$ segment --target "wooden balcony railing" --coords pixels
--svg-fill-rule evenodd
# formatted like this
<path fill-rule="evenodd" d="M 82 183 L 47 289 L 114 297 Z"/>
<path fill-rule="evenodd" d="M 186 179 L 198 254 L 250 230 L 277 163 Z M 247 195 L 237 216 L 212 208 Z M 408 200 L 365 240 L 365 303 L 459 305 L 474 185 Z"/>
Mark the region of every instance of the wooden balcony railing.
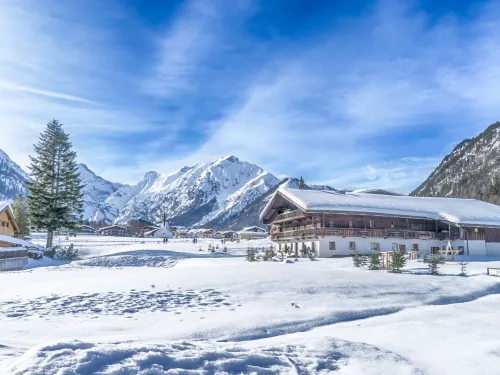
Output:
<path fill-rule="evenodd" d="M 319 228 L 305 228 L 303 229 L 285 230 L 281 232 L 276 232 L 271 234 L 271 239 L 275 241 L 282 241 L 296 239 L 306 239 L 317 238 L 321 236 L 363 237 L 401 238 L 412 239 L 436 239 L 436 233 L 427 231 L 396 230 L 394 229 L 353 229 Z"/>
<path fill-rule="evenodd" d="M 276 217 L 273 221 L 273 222 L 277 222 L 291 220 L 302 218 L 306 217 L 304 216 L 306 215 L 302 212 L 297 210 L 289 212 L 280 214 L 279 213 Z"/>

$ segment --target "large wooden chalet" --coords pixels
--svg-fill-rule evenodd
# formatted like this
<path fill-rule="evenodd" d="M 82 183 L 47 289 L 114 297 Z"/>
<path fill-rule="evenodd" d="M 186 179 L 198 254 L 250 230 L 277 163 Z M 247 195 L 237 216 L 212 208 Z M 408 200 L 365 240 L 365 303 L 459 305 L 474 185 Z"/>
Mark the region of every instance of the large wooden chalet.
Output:
<path fill-rule="evenodd" d="M 277 243 L 279 247 L 284 246 L 294 252 L 306 256 L 306 250 L 311 249 L 316 256 L 323 257 L 352 255 L 356 250 L 363 254 L 372 250 L 389 251 L 396 250 L 405 251 L 416 250 L 422 254 L 444 249 L 450 240 L 454 249 L 462 250 L 464 254 L 484 256 L 489 255 L 500 255 L 500 207 L 483 201 L 468 199 L 411 197 L 380 189 L 357 191 L 343 194 L 331 191 L 304 190 L 289 188 L 279 188 L 260 215 L 262 223 L 271 225 L 271 239 Z"/>

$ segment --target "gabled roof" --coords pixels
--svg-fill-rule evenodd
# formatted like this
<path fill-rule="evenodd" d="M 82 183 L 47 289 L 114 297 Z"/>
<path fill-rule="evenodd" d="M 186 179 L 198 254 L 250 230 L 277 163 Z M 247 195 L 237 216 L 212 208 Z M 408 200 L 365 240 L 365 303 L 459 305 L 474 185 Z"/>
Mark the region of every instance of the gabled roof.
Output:
<path fill-rule="evenodd" d="M 6 201 L 0 201 L 0 213 L 4 212 L 6 209 L 8 213 L 8 215 L 10 215 L 12 222 L 13 223 L 15 232 L 19 232 L 19 228 L 15 219 L 15 215 L 14 215 L 10 202 Z"/>
<path fill-rule="evenodd" d="M 424 197 L 401 196 L 359 193 L 352 193 L 341 194 L 331 191 L 302 190 L 280 187 L 260 215 L 261 221 L 270 209 L 277 195 L 281 195 L 288 201 L 292 203 L 305 212 L 333 212 L 366 214 L 421 218 L 444 221 L 460 225 L 495 226 L 500 226 L 500 206 L 477 200 L 471 199 Z"/>

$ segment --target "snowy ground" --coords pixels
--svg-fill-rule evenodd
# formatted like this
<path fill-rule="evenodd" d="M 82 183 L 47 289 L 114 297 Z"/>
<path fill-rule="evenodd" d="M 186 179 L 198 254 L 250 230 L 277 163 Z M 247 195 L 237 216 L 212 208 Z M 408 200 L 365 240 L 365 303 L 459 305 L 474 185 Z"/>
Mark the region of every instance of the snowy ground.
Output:
<path fill-rule="evenodd" d="M 353 268 L 351 259 L 322 259 L 313 262 L 303 259 L 296 263 L 264 262 L 247 263 L 244 256 L 247 243 L 227 243 L 228 253 L 221 252 L 223 245 L 216 241 L 221 250 L 211 253 L 207 251 L 210 240 L 202 240 L 194 246 L 189 240 L 173 240 L 167 245 L 151 239 L 82 236 L 60 244 L 72 243 L 82 250 L 83 260 L 51 267 L 38 267 L 50 264 L 30 260 L 27 271 L 0 273 L 0 374 L 247 374 L 495 374 L 500 367 L 500 278 L 484 275 L 487 266 L 500 268 L 500 259 L 474 259 L 468 266 L 468 277 L 460 277 L 458 265 L 450 262 L 442 268 L 443 276 L 429 276 L 421 262 L 411 262 L 403 275 Z M 266 246 L 268 241 L 252 241 L 251 246 Z"/>

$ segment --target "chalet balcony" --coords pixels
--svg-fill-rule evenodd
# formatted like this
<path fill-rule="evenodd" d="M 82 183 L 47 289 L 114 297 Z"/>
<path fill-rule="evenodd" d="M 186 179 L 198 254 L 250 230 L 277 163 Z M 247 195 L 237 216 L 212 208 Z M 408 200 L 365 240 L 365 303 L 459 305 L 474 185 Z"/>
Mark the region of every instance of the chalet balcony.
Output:
<path fill-rule="evenodd" d="M 271 233 L 271 239 L 274 241 L 283 241 L 301 239 L 315 239 L 324 236 L 359 237 L 370 237 L 393 238 L 418 239 L 436 239 L 437 237 L 435 232 L 392 229 L 357 229 L 323 228 L 306 228 L 302 229 L 286 229 L 280 232 Z"/>
<path fill-rule="evenodd" d="M 304 218 L 307 216 L 302 212 L 297 210 L 293 211 L 291 211 L 286 213 L 278 214 L 272 223 L 276 223 L 286 221 L 294 220 Z"/>

